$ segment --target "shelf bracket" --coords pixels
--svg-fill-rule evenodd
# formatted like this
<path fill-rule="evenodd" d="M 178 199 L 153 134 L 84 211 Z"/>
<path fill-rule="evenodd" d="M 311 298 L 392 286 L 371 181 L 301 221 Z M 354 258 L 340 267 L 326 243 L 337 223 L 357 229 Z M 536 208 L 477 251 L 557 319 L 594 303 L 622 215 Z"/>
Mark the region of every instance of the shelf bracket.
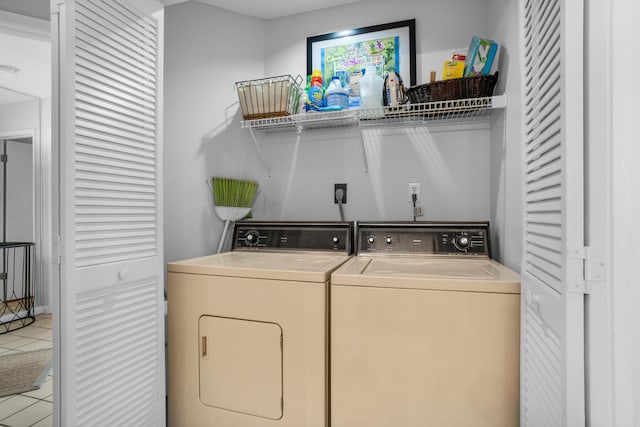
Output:
<path fill-rule="evenodd" d="M 264 168 L 267 173 L 268 177 L 271 178 L 271 171 L 270 166 L 266 161 L 263 152 L 257 139 L 253 128 L 249 127 L 249 131 L 257 151 Z"/>
<path fill-rule="evenodd" d="M 362 147 L 364 164 L 364 168 L 365 174 L 369 174 L 368 160 L 366 147 L 363 129 L 361 127 L 360 129 L 360 138 L 362 143 Z"/>

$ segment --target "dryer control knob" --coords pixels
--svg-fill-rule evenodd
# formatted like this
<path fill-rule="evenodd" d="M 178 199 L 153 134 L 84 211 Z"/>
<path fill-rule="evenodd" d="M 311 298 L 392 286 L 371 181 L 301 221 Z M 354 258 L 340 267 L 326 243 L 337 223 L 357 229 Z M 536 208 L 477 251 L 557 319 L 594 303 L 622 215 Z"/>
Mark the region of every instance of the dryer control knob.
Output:
<path fill-rule="evenodd" d="M 370 236 L 367 238 L 367 242 L 370 244 L 373 244 L 375 242 L 375 238 L 374 236 Z"/>
<path fill-rule="evenodd" d="M 468 236 L 464 235 L 460 235 L 455 238 L 455 244 L 458 249 L 464 250 L 469 248 L 471 243 L 471 242 Z"/>
<path fill-rule="evenodd" d="M 256 231 L 251 231 L 247 232 L 245 236 L 246 244 L 249 245 L 254 245 L 258 243 L 259 233 Z"/>
<path fill-rule="evenodd" d="M 388 236 L 385 239 L 385 243 L 388 244 L 392 244 L 393 242 L 393 241 L 392 237 Z"/>
<path fill-rule="evenodd" d="M 334 244 L 338 244 L 340 241 L 339 237 L 335 236 L 332 239 L 332 240 Z"/>

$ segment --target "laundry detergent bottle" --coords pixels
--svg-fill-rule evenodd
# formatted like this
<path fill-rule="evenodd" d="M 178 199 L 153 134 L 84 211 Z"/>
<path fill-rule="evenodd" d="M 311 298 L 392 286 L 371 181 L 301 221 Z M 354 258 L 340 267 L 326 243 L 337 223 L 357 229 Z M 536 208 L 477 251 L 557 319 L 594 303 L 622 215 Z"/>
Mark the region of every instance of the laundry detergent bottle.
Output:
<path fill-rule="evenodd" d="M 325 103 L 327 107 L 340 107 L 340 109 L 348 109 L 349 98 L 347 90 L 343 89 L 340 80 L 338 76 L 333 76 L 330 84 L 325 94 Z"/>
<path fill-rule="evenodd" d="M 384 117 L 383 98 L 383 91 L 384 81 L 381 77 L 377 75 L 375 66 L 367 66 L 364 76 L 359 80 L 361 104 L 360 107 L 361 111 L 359 116 L 366 119 L 372 119 Z"/>
<path fill-rule="evenodd" d="M 322 74 L 320 70 L 314 70 L 311 77 L 311 80 L 307 95 L 307 111 L 312 111 L 317 110 L 323 107 L 324 101 L 324 91 L 322 78 Z"/>

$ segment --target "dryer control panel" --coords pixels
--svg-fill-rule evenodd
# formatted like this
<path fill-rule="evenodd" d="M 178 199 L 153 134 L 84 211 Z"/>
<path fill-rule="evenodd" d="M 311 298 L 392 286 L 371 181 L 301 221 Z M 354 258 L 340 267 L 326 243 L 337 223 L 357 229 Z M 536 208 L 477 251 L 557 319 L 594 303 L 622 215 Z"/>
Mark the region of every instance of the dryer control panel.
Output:
<path fill-rule="evenodd" d="M 281 250 L 308 251 L 338 251 L 349 255 L 353 253 L 354 225 L 350 222 L 315 222 L 311 223 L 301 222 L 262 222 L 244 221 L 235 223 L 233 250 L 270 250 L 277 251 Z"/>
<path fill-rule="evenodd" d="M 452 255 L 491 257 L 490 247 L 489 222 L 450 223 L 444 222 L 378 222 L 374 223 L 357 223 L 358 254 L 386 254 L 395 253 L 399 254 Z"/>

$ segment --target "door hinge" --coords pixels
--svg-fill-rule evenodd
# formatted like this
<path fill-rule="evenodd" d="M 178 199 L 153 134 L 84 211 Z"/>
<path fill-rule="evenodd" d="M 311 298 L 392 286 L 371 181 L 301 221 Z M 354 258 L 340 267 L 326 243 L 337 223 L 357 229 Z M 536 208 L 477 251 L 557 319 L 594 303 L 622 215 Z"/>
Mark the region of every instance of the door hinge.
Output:
<path fill-rule="evenodd" d="M 6 154 L 1 154 L 0 157 L 0 162 L 7 163 L 8 161 L 8 155 Z"/>
<path fill-rule="evenodd" d="M 53 14 L 59 14 L 60 12 L 60 6 L 62 6 L 64 4 L 65 0 L 58 0 L 56 1 L 51 3 L 50 13 Z"/>
<path fill-rule="evenodd" d="M 593 285 L 606 280 L 607 274 L 607 265 L 604 257 L 602 251 L 589 246 L 570 249 L 569 258 L 573 260 L 579 260 L 581 264 L 582 275 L 581 280 L 577 280 L 568 287 L 570 291 L 588 294 L 592 292 Z"/>
<path fill-rule="evenodd" d="M 593 285 L 603 282 L 607 279 L 608 273 L 608 266 L 602 249 L 589 246 L 585 247 L 584 272 L 584 279 L 587 285 L 588 293 L 590 293 Z"/>
<path fill-rule="evenodd" d="M 63 247 L 62 240 L 60 235 L 58 235 L 54 237 L 53 248 L 53 263 L 56 264 L 61 264 L 63 253 Z"/>

